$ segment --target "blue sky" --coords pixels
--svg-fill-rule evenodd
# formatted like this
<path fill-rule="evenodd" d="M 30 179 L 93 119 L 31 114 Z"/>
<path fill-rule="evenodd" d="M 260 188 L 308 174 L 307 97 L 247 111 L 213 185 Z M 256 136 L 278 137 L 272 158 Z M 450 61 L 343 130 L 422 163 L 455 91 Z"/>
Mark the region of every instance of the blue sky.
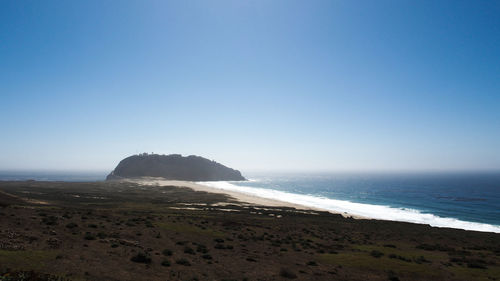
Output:
<path fill-rule="evenodd" d="M 197 154 L 243 170 L 455 170 L 500 169 L 500 2 L 496 1 L 0 1 L 0 169 L 111 170 L 123 157 L 141 152 Z"/>

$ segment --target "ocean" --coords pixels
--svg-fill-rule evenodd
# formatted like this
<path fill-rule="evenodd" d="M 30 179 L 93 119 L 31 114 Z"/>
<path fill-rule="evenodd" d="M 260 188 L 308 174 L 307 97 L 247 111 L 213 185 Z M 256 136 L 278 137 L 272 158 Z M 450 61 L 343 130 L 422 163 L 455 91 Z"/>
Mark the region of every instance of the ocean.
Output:
<path fill-rule="evenodd" d="M 75 171 L 0 171 L 0 180 L 7 181 L 24 181 L 28 180 L 47 181 L 69 181 L 76 182 L 99 181 L 104 181 L 109 171 L 93 171 L 89 172 Z"/>
<path fill-rule="evenodd" d="M 500 172 L 465 172 L 463 173 L 243 173 L 250 180 L 245 182 L 200 182 L 205 185 L 220 189 L 237 191 L 257 196 L 339 212 L 371 218 L 427 224 L 434 226 L 500 233 Z M 0 172 L 0 180 L 26 180 L 30 179 L 52 181 L 99 181 L 104 180 L 108 172 Z"/>
<path fill-rule="evenodd" d="M 249 178 L 249 182 L 203 182 L 203 184 L 222 189 L 238 191 L 257 196 L 340 212 L 372 218 L 426 224 L 433 226 L 500 233 L 500 173 L 476 172 L 476 173 L 371 173 L 358 174 L 352 173 L 259 173 L 244 174 Z"/>

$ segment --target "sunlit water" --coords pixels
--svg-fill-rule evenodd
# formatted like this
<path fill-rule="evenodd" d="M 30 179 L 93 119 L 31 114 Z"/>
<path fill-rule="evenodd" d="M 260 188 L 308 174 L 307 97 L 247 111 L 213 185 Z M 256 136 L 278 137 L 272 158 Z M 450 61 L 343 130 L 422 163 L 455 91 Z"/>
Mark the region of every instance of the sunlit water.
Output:
<path fill-rule="evenodd" d="M 346 212 L 351 214 L 373 218 L 427 224 L 434 226 L 493 232 L 500 233 L 500 173 L 444 173 L 382 174 L 275 174 L 255 173 L 246 175 L 250 180 L 246 182 L 203 182 L 203 184 L 221 189 L 238 191 L 258 196 L 340 212 Z"/>

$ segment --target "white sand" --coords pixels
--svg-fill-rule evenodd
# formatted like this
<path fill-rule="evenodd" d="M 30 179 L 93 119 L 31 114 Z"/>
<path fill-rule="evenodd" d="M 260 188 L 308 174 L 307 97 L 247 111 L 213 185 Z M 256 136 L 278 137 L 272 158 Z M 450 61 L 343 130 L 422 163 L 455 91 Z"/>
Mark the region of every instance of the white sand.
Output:
<path fill-rule="evenodd" d="M 311 207 L 273 199 L 264 198 L 240 192 L 219 189 L 187 181 L 166 180 L 159 178 L 142 178 L 140 179 L 127 179 L 126 181 L 132 182 L 143 185 L 162 186 L 169 186 L 186 187 L 198 191 L 213 193 L 225 194 L 238 201 L 242 205 L 268 206 L 273 207 L 289 207 L 302 210 L 319 211 L 324 211 L 337 214 L 341 214 L 345 217 L 351 217 L 359 219 L 365 219 L 362 217 L 345 213 L 333 212 L 329 210 Z"/>

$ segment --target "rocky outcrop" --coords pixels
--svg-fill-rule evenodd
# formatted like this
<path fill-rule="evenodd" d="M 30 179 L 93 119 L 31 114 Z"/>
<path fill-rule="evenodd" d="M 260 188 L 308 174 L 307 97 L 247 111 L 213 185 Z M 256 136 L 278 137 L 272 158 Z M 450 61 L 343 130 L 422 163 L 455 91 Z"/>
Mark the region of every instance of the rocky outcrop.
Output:
<path fill-rule="evenodd" d="M 113 171 L 107 176 L 107 180 L 114 180 L 127 178 L 150 177 L 160 177 L 171 180 L 200 181 L 239 181 L 246 180 L 238 170 L 234 170 L 214 161 L 198 156 L 191 155 L 186 157 L 176 154 L 167 155 L 149 154 L 140 154 L 131 156 L 123 159 Z"/>

